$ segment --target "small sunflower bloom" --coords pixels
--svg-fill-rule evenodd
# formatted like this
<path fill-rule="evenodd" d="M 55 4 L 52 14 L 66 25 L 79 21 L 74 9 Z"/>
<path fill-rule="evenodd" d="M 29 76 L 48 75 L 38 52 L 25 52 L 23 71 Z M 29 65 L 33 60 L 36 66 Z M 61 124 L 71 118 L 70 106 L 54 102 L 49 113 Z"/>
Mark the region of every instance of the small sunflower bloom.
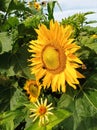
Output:
<path fill-rule="evenodd" d="M 93 34 L 92 37 L 93 38 L 97 38 L 97 34 Z"/>
<path fill-rule="evenodd" d="M 36 10 L 40 10 L 41 9 L 41 5 L 37 2 L 34 2 L 34 6 Z"/>
<path fill-rule="evenodd" d="M 38 30 L 37 28 L 36 31 L 38 35 L 38 36 L 37 40 L 32 40 L 30 43 L 29 48 L 31 49 L 27 50 L 32 53 L 34 53 L 33 54 L 30 60 L 31 64 L 31 73 L 34 74 L 35 74 L 37 80 L 41 79 L 42 77 L 44 89 L 45 87 L 49 88 L 51 86 L 53 92 L 60 91 L 61 89 L 63 93 L 64 92 L 66 91 L 66 86 L 67 82 L 72 88 L 76 89 L 76 85 L 80 84 L 79 83 L 78 78 L 84 78 L 84 76 L 80 73 L 77 70 L 77 68 L 81 67 L 82 61 L 74 54 L 79 48 L 80 50 L 80 46 L 79 46 L 75 43 L 73 38 L 71 38 L 71 35 L 73 31 L 71 26 L 68 25 L 64 27 L 64 26 L 59 24 L 56 20 L 56 22 L 53 22 L 51 19 L 49 29 L 43 24 L 40 25 Z"/>
<path fill-rule="evenodd" d="M 41 87 L 42 86 L 38 84 L 40 83 L 36 83 L 36 80 L 27 80 L 24 86 L 24 90 L 26 90 L 26 91 L 29 96 L 30 101 L 32 102 L 36 102 L 40 94 Z"/>
<path fill-rule="evenodd" d="M 30 109 L 31 113 L 34 113 L 29 116 L 32 117 L 33 117 L 33 122 L 36 121 L 37 118 L 39 118 L 39 126 L 43 126 L 49 123 L 49 118 L 48 117 L 49 115 L 53 115 L 54 114 L 50 111 L 54 108 L 50 106 L 52 106 L 52 104 L 51 102 L 48 106 L 47 103 L 47 99 L 44 100 L 44 103 L 43 101 L 42 97 L 40 103 L 38 99 L 36 104 L 35 102 L 34 104 L 36 108 L 34 109 Z"/>

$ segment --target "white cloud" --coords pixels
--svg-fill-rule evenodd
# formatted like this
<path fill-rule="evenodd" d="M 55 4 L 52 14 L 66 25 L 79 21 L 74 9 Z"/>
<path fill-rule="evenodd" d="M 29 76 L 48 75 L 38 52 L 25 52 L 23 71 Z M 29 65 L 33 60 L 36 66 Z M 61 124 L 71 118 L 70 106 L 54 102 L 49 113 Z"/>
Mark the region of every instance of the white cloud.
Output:
<path fill-rule="evenodd" d="M 97 0 L 69 0 L 71 1 L 67 0 L 57 0 L 60 5 L 62 9 L 63 10 L 74 9 L 78 9 L 82 8 L 80 9 L 85 8 L 85 9 L 88 8 L 97 8 Z"/>

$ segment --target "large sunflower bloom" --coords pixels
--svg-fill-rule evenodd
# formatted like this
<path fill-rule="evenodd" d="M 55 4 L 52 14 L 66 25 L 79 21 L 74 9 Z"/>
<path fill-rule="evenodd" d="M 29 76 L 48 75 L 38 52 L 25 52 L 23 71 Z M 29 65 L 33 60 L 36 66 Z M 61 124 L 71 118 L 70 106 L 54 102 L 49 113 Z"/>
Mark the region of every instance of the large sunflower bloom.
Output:
<path fill-rule="evenodd" d="M 75 69 L 80 67 L 80 64 L 83 64 L 81 60 L 75 55 L 74 54 L 80 47 L 74 43 L 74 39 L 70 38 L 71 34 L 72 34 L 72 30 L 71 26 L 67 25 L 68 26 L 64 27 L 57 22 L 53 22 L 51 19 L 50 23 L 50 27 L 49 29 L 43 24 L 39 26 L 39 29 L 36 29 L 38 36 L 37 40 L 32 40 L 30 43 L 29 48 L 30 46 L 29 52 L 33 53 L 32 54 L 32 56 L 30 60 L 31 64 L 31 72 L 35 74 L 36 75 L 36 79 L 38 80 L 42 78 L 43 80 L 43 84 L 44 88 L 52 86 L 52 91 L 62 90 L 62 92 L 65 92 L 66 90 L 66 83 L 67 83 L 72 87 L 75 89 L 76 89 L 76 85 L 79 84 L 78 78 L 84 78 L 84 76 Z"/>
<path fill-rule="evenodd" d="M 42 85 L 38 85 L 40 84 L 35 81 L 37 80 L 27 80 L 24 86 L 24 90 L 26 90 L 26 91 L 29 96 L 30 101 L 32 102 L 36 102 L 40 94 L 41 86 Z"/>

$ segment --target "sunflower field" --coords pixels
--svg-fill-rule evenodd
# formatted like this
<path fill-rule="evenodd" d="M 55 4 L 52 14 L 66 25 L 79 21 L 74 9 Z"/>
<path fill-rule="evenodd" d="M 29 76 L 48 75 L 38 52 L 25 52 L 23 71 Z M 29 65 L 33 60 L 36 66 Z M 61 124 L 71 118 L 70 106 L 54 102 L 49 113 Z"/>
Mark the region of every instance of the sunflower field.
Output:
<path fill-rule="evenodd" d="M 33 0 L 29 2 L 26 0 L 0 0 L 0 130 L 97 130 L 97 28 L 89 25 L 97 22 L 97 21 L 88 21 L 86 16 L 93 14 L 93 12 L 78 13 L 63 19 L 61 21 L 57 21 L 54 17 L 54 12 L 55 6 L 58 6 L 61 12 L 61 8 L 57 0 L 45 1 L 41 1 Z"/>

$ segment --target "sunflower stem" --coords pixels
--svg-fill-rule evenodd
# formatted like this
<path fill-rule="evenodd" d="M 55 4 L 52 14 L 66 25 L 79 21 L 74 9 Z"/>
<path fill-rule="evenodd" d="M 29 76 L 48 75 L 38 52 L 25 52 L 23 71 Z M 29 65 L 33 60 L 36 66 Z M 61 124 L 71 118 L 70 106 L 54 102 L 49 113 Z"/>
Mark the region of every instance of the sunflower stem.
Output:
<path fill-rule="evenodd" d="M 43 130 L 47 130 L 46 124 L 45 126 L 44 124 Z"/>
<path fill-rule="evenodd" d="M 47 126 L 46 121 L 45 119 L 44 122 L 43 130 L 47 130 L 46 124 Z"/>

